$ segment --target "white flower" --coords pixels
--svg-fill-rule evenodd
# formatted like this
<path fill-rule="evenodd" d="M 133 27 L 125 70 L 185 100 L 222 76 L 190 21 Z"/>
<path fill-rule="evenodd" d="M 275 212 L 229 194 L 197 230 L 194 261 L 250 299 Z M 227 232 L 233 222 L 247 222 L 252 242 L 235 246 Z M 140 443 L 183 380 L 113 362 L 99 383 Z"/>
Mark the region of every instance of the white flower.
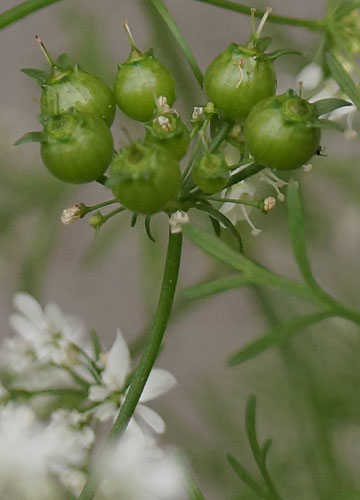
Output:
<path fill-rule="evenodd" d="M 47 433 L 45 428 L 36 421 L 34 414 L 28 407 L 17 407 L 12 404 L 8 405 L 0 410 L 0 498 L 12 500 L 57 500 L 61 498 L 58 486 L 49 471 L 49 463 L 59 444 L 56 436 Z"/>
<path fill-rule="evenodd" d="M 62 211 L 61 218 L 61 222 L 65 225 L 69 225 L 81 218 L 82 214 L 82 205 L 78 204 L 76 204 L 68 207 Z"/>
<path fill-rule="evenodd" d="M 247 181 L 243 180 L 227 189 L 224 194 L 227 198 L 248 201 L 254 200 L 256 191 L 256 187 L 254 183 Z M 226 202 L 221 206 L 220 211 L 235 225 L 239 221 L 247 219 L 244 213 L 244 205 Z"/>
<path fill-rule="evenodd" d="M 84 326 L 81 320 L 63 314 L 59 307 L 53 303 L 49 303 L 43 310 L 36 300 L 26 293 L 18 293 L 14 296 L 13 303 L 18 312 L 10 316 L 10 324 L 17 334 L 27 343 L 28 349 L 31 349 L 39 363 L 47 363 L 51 362 L 57 364 L 71 366 L 77 362 L 77 354 L 72 347 L 73 344 L 81 345 L 84 331 Z"/>
<path fill-rule="evenodd" d="M 303 68 L 300 72 L 297 77 L 297 83 L 302 82 L 303 88 L 305 92 L 309 92 L 315 89 L 320 86 L 324 78 L 324 74 L 322 68 L 318 63 L 312 62 Z"/>
<path fill-rule="evenodd" d="M 350 102 L 352 102 L 341 90 L 336 81 L 332 78 L 325 79 L 321 67 L 316 63 L 311 63 L 302 69 L 297 78 L 297 82 L 302 81 L 304 90 L 308 92 L 316 91 L 309 99 L 310 102 L 314 102 L 322 99 L 338 97 L 339 98 L 343 98 Z M 336 121 L 337 120 L 346 119 L 345 138 L 350 139 L 357 137 L 357 133 L 353 128 L 353 123 L 357 109 L 353 102 L 352 105 L 338 108 L 326 115 L 327 119 Z M 350 74 L 353 69 L 352 65 L 343 60 L 341 62 Z"/>
<path fill-rule="evenodd" d="M 173 213 L 172 213 L 169 219 L 169 222 L 171 233 L 175 234 L 176 233 L 181 233 L 182 231 L 182 225 L 185 224 L 189 223 L 190 219 L 187 213 L 181 210 L 179 210 Z"/>
<path fill-rule="evenodd" d="M 87 417 L 75 410 L 71 410 L 60 409 L 52 413 L 52 419 L 47 431 L 52 435 L 57 435 L 59 445 L 55 453 L 52 457 L 50 465 L 51 471 L 55 473 L 63 485 L 77 496 L 79 495 L 86 481 L 86 475 L 81 469 L 85 467 L 89 449 L 92 445 L 95 439 L 95 435 L 93 430 L 87 423 Z"/>
<path fill-rule="evenodd" d="M 99 484 L 94 500 L 113 500 L 117 498 L 124 500 L 185 500 L 186 496 L 185 474 L 179 462 L 172 451 L 164 451 L 155 446 L 153 441 L 136 432 L 126 432 L 119 442 L 109 449 L 103 459 L 97 472 Z"/>
<path fill-rule="evenodd" d="M 100 420 L 115 419 L 119 409 L 125 398 L 127 386 L 127 379 L 132 370 L 130 354 L 126 343 L 119 329 L 116 338 L 107 356 L 105 368 L 101 375 L 102 385 L 92 385 L 89 390 L 89 400 L 101 403 L 94 410 L 95 416 Z M 137 419 L 146 423 L 151 429 L 157 433 L 163 433 L 165 430 L 165 423 L 158 413 L 143 404 L 156 398 L 169 391 L 176 383 L 176 378 L 166 370 L 154 368 L 151 372 L 137 406 L 135 412 Z M 135 426 L 134 420 L 130 425 Z"/>

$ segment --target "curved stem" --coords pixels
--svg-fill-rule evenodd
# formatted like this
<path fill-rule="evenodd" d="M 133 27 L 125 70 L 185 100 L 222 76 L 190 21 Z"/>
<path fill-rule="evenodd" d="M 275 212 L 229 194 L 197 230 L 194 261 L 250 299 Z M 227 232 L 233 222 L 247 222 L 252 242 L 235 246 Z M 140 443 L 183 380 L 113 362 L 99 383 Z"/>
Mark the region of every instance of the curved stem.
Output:
<path fill-rule="evenodd" d="M 169 238 L 167 254 L 160 295 L 156 312 L 140 362 L 136 370 L 124 403 L 121 408 L 117 418 L 109 436 L 109 442 L 112 442 L 120 437 L 125 430 L 135 410 L 147 380 L 159 353 L 160 348 L 169 318 L 176 288 L 181 258 L 182 240 L 182 233 L 176 234 L 169 233 Z M 90 477 L 81 494 L 78 500 L 92 500 L 95 490 L 93 479 Z"/>
<path fill-rule="evenodd" d="M 60 1 L 62 0 L 27 0 L 7 10 L 0 14 L 0 29 L 5 27 L 32 13 L 38 10 Z"/>
<path fill-rule="evenodd" d="M 301 27 L 303 27 L 313 31 L 319 31 L 324 29 L 324 22 L 314 19 L 293 18 L 293 17 L 282 16 L 274 14 L 270 14 L 268 17 L 268 21 L 280 24 Z M 251 7 L 233 2 L 228 0 L 194 0 L 210 4 L 247 15 L 251 16 Z M 262 18 L 266 12 L 261 10 L 256 10 L 255 17 Z"/>

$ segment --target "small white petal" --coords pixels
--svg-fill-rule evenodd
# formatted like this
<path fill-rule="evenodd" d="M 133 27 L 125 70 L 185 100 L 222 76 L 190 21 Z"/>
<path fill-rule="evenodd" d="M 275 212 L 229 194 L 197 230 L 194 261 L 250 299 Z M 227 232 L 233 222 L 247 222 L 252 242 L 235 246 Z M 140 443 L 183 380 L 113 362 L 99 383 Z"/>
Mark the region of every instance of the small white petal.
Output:
<path fill-rule="evenodd" d="M 31 296 L 29 294 L 20 292 L 15 294 L 13 298 L 13 303 L 14 307 L 32 322 L 36 325 L 43 322 L 44 315 L 41 307 L 37 301 Z"/>
<path fill-rule="evenodd" d="M 305 91 L 310 91 L 318 87 L 321 83 L 323 79 L 323 70 L 319 64 L 313 62 L 304 67 L 298 75 L 297 78 L 297 82 L 303 82 L 303 87 Z"/>
<path fill-rule="evenodd" d="M 110 402 L 104 402 L 97 407 L 94 413 L 94 415 L 97 419 L 101 421 L 105 421 L 110 419 L 115 420 L 116 416 L 118 412 L 118 409 L 114 403 Z"/>
<path fill-rule="evenodd" d="M 40 335 L 38 329 L 34 326 L 35 325 L 23 316 L 19 314 L 12 314 L 9 318 L 9 322 L 12 329 L 17 333 L 25 340 L 29 342 L 34 343 L 38 342 Z"/>
<path fill-rule="evenodd" d="M 136 409 L 136 414 L 140 416 L 149 427 L 156 433 L 161 434 L 165 432 L 166 426 L 164 421 L 158 413 L 152 409 L 139 403 Z"/>
<path fill-rule="evenodd" d="M 118 329 L 116 338 L 108 354 L 105 369 L 102 375 L 104 383 L 110 388 L 114 390 L 118 390 L 122 389 L 126 379 L 126 377 L 130 370 L 131 364 L 130 354 L 125 340 L 120 331 Z"/>
<path fill-rule="evenodd" d="M 158 397 L 167 392 L 175 386 L 177 382 L 175 376 L 166 370 L 154 368 L 151 372 L 144 388 L 144 390 L 140 398 L 139 402 L 146 402 L 154 399 Z"/>
<path fill-rule="evenodd" d="M 103 401 L 110 395 L 111 391 L 107 388 L 103 386 L 98 385 L 94 385 L 89 388 L 88 398 L 92 401 L 98 402 Z"/>

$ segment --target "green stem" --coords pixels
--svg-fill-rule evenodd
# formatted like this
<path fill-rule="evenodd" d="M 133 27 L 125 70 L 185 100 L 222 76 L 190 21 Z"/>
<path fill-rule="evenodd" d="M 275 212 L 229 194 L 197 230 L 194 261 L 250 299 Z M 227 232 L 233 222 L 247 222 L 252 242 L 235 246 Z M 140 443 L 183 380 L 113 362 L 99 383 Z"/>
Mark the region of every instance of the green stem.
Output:
<path fill-rule="evenodd" d="M 111 431 L 109 437 L 109 442 L 112 442 L 120 437 L 125 430 L 136 408 L 145 385 L 158 355 L 169 318 L 176 288 L 181 258 L 182 240 L 182 234 L 174 234 L 170 233 L 169 238 L 167 255 L 158 305 L 155 315 L 140 362 L 136 370 L 124 403 L 121 408 L 119 414 Z M 93 498 L 95 486 L 91 477 L 80 495 L 79 500 L 90 500 Z"/>
<path fill-rule="evenodd" d="M 27 0 L 7 10 L 0 14 L 0 29 L 1 29 L 38 10 L 60 1 L 62 0 Z"/>
<path fill-rule="evenodd" d="M 83 204 L 82 205 L 82 216 L 80 217 L 83 217 L 89 213 L 91 212 L 110 205 L 113 204 L 118 203 L 118 200 L 116 199 L 111 199 L 91 206 L 87 206 Z"/>
<path fill-rule="evenodd" d="M 324 22 L 314 19 L 293 18 L 293 17 L 282 16 L 274 14 L 269 14 L 268 21 L 280 24 L 292 26 L 303 27 L 313 31 L 320 31 L 324 29 Z M 233 2 L 228 0 L 194 0 L 217 6 L 225 9 L 237 12 L 247 15 L 251 16 L 251 7 Z M 261 10 L 256 10 L 255 17 L 262 18 L 265 12 Z"/>
<path fill-rule="evenodd" d="M 258 202 L 254 202 L 237 199 L 230 198 L 226 198 L 214 196 L 204 196 L 201 198 L 204 198 L 210 201 L 212 201 L 226 203 L 240 204 L 250 206 L 257 209 L 262 210 L 263 204 L 264 206 L 264 202 L 265 201 L 261 200 Z"/>

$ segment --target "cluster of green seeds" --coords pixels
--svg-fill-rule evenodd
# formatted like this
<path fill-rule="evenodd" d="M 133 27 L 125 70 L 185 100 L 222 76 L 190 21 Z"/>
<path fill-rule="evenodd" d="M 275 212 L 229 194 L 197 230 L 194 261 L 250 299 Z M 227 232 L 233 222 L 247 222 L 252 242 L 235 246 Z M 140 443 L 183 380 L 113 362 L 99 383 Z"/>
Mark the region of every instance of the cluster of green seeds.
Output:
<path fill-rule="evenodd" d="M 124 26 L 131 44 L 130 54 L 124 62 L 119 64 L 113 90 L 98 78 L 70 62 L 66 55 L 60 56 L 57 61 L 53 60 L 42 41 L 37 39 L 51 67 L 49 74 L 33 69 L 22 69 L 25 73 L 37 80 L 42 90 L 40 103 L 43 131 L 26 134 L 17 143 L 40 141 L 42 159 L 49 171 L 64 182 L 85 183 L 98 180 L 108 171 L 106 183 L 121 204 L 135 213 L 151 214 L 164 210 L 170 212 L 172 206 L 180 206 L 185 180 L 190 188 L 195 186 L 200 193 L 212 194 L 223 190 L 228 184 L 231 171 L 220 148 L 214 151 L 209 146 L 204 123 L 214 131 L 224 123 L 228 123 L 230 132 L 224 140 L 239 148 L 243 157 L 251 158 L 265 167 L 289 170 L 305 165 L 319 149 L 321 120 L 316 105 L 311 104 L 293 91 L 276 96 L 277 79 L 273 64 L 276 58 L 294 51 L 282 50 L 265 53 L 272 39 L 259 36 L 269 11 L 256 29 L 253 14 L 251 36 L 246 45 L 232 43 L 212 61 L 205 72 L 204 90 L 210 102 L 206 108 L 211 110 L 204 121 L 193 116 L 191 133 L 172 106 L 176 97 L 175 81 L 169 70 L 157 60 L 151 50 L 143 54 L 136 46 L 126 22 Z M 111 129 L 117 106 L 130 118 L 144 123 L 144 137 L 115 152 Z M 187 153 L 191 139 L 198 137 L 197 151 L 187 176 L 181 173 L 179 162 Z"/>

